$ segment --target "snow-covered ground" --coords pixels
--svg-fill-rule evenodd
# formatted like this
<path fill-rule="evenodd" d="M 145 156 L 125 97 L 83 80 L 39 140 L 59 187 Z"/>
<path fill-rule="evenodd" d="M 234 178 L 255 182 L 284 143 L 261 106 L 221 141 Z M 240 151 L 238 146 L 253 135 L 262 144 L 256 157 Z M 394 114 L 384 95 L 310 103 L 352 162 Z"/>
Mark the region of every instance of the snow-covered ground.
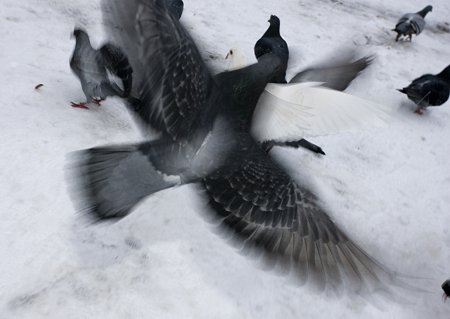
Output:
<path fill-rule="evenodd" d="M 393 270 L 417 276 L 431 277 L 426 288 L 430 291 L 409 304 L 389 302 L 376 306 L 361 299 L 346 296 L 332 297 L 290 284 L 285 278 L 258 268 L 214 232 L 206 218 L 205 201 L 188 185 L 150 196 L 133 214 L 114 224 L 90 225 L 77 214 L 70 199 L 65 176 L 68 153 L 79 149 L 140 139 L 140 134 L 118 99 L 110 99 L 101 106 L 85 110 L 70 108 L 70 101 L 84 100 L 79 82 L 71 72 L 68 63 L 74 44 L 69 37 L 76 23 L 89 30 L 94 46 L 103 41 L 99 2 L 90 0 L 1 0 L 0 5 L 0 94 L 2 101 L 0 116 L 1 147 L 0 168 L 0 318 L 419 318 L 449 318 L 450 304 L 442 302 L 440 284 L 450 276 L 450 167 L 448 159 L 450 152 L 450 101 L 441 107 L 428 110 L 422 117 L 413 113 L 414 106 L 396 90 L 424 73 L 437 73 L 450 63 L 450 33 L 441 30 L 449 27 L 450 1 L 434 1 L 425 31 L 411 42 L 394 42 L 395 35 L 391 30 L 402 13 L 418 11 L 429 3 L 422 1 L 359 0 L 355 1 L 323 0 L 282 1 L 260 0 L 186 0 L 182 20 L 197 41 L 205 58 L 216 73 L 226 67 L 225 54 L 230 47 L 240 46 L 251 58 L 254 44 L 267 28 L 270 13 L 280 16 L 282 35 L 289 44 L 291 56 L 288 77 L 304 67 L 332 57 L 334 50 L 341 48 L 360 48 L 361 52 L 377 54 L 376 62 L 348 89 L 351 93 L 389 106 L 391 120 L 383 128 L 370 128 L 311 139 L 328 153 L 320 158 L 304 150 L 276 150 L 278 156 L 289 162 L 294 176 L 307 178 L 340 226 L 371 254 Z M 33 88 L 40 83 L 45 85 L 38 90 Z"/>

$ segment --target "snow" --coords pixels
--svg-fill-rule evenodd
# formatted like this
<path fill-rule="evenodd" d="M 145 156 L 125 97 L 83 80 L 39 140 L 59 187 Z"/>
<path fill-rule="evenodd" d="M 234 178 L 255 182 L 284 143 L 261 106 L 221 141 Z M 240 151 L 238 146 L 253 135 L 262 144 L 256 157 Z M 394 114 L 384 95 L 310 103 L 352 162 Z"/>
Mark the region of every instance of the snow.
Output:
<path fill-rule="evenodd" d="M 3 0 L 0 4 L 0 63 L 2 67 L 0 94 L 2 101 L 0 128 L 2 139 L 0 210 L 0 318 L 398 318 L 448 318 L 450 304 L 442 302 L 440 284 L 449 277 L 450 243 L 450 169 L 447 158 L 450 153 L 450 103 L 428 110 L 421 117 L 413 113 L 414 106 L 396 90 L 422 74 L 440 72 L 450 61 L 450 34 L 441 30 L 450 12 L 450 1 L 435 1 L 424 32 L 410 43 L 394 42 L 395 35 L 391 30 L 402 13 L 418 11 L 428 4 L 422 1 L 318 0 L 287 1 L 186 0 L 182 21 L 196 40 L 205 59 L 216 73 L 227 67 L 226 54 L 231 47 L 240 47 L 250 58 L 256 40 L 264 33 L 270 13 L 280 16 L 282 35 L 289 45 L 291 55 L 288 78 L 303 68 L 332 57 L 334 52 L 343 48 L 358 48 L 365 54 L 377 54 L 376 62 L 347 91 L 353 94 L 390 107 L 391 119 L 387 126 L 314 138 L 313 142 L 321 146 L 328 155 L 320 158 L 303 150 L 276 150 L 277 155 L 291 166 L 294 177 L 307 179 L 337 222 L 358 244 L 391 269 L 416 276 L 428 277 L 426 292 L 410 303 L 386 302 L 380 305 L 349 296 L 331 297 L 288 282 L 285 278 L 257 267 L 213 231 L 204 201 L 192 185 L 179 187 L 150 196 L 132 214 L 115 224 L 92 225 L 78 215 L 70 198 L 66 179 L 67 153 L 95 146 L 133 141 L 141 138 L 131 118 L 118 99 L 110 99 L 101 106 L 85 110 L 70 108 L 70 102 L 84 100 L 79 82 L 71 72 L 68 63 L 75 42 L 69 38 L 75 23 L 89 30 L 94 47 L 103 41 L 99 1 L 40 0 Z M 33 89 L 39 83 L 45 84 L 39 90 Z"/>

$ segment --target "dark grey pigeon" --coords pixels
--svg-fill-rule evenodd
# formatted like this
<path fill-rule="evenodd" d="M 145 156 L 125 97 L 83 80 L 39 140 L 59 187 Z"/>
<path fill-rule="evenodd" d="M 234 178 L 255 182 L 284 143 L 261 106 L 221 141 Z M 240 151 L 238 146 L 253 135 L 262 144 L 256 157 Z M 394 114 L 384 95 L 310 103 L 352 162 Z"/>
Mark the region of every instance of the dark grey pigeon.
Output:
<path fill-rule="evenodd" d="M 150 125 L 159 131 L 160 137 L 155 141 L 132 145 L 95 148 L 79 152 L 74 163 L 74 172 L 79 184 L 75 200 L 87 213 L 99 219 L 121 217 L 129 213 L 144 198 L 160 190 L 179 184 L 198 182 L 206 190 L 217 219 L 224 228 L 231 230 L 246 248 L 263 253 L 269 260 L 275 260 L 302 278 L 323 287 L 329 286 L 334 288 L 351 285 L 360 292 L 369 287 L 378 288 L 393 280 L 392 275 L 359 247 L 334 223 L 313 193 L 300 183 L 293 180 L 276 160 L 267 154 L 248 132 L 253 111 L 260 95 L 269 81 L 283 70 L 283 64 L 277 55 L 268 53 L 258 59 L 257 63 L 242 69 L 222 73 L 212 78 L 194 43 L 186 31 L 169 11 L 162 0 L 102 0 L 102 7 L 109 36 L 114 36 L 119 43 L 130 43 L 131 47 L 125 47 L 127 56 L 142 68 L 134 68 L 140 81 L 133 86 L 140 102 L 131 106 L 143 125 Z M 140 39 L 133 43 L 130 39 Z"/>
<path fill-rule="evenodd" d="M 129 97 L 132 85 L 132 69 L 128 60 L 120 48 L 110 43 L 104 44 L 101 48 L 97 50 L 92 47 L 87 33 L 83 30 L 76 28 L 73 33 L 76 43 L 74 51 L 70 61 L 70 67 L 79 79 L 87 101 L 79 103 L 72 103 L 72 107 L 88 108 L 85 104 L 93 102 L 100 105 L 100 102 L 110 96 Z M 121 80 L 123 88 L 119 87 L 108 73 L 118 77 Z"/>
<path fill-rule="evenodd" d="M 415 113 L 422 114 L 425 109 L 430 106 L 440 106 L 448 100 L 450 92 L 450 65 L 436 75 L 426 74 L 414 80 L 406 87 L 402 89 L 399 89 L 400 92 L 406 94 L 410 100 L 414 102 L 417 106 Z"/>
<path fill-rule="evenodd" d="M 410 41 L 412 40 L 412 35 L 414 34 L 419 35 L 423 30 L 425 26 L 425 21 L 424 19 L 428 12 L 432 11 L 432 7 L 433 6 L 429 5 L 424 8 L 416 13 L 408 13 L 402 16 L 398 21 L 395 27 L 392 31 L 397 32 L 397 36 L 395 41 L 398 41 L 401 36 L 408 36 Z"/>
<path fill-rule="evenodd" d="M 274 15 L 271 15 L 269 20 L 270 26 L 263 35 L 256 43 L 254 47 L 254 52 L 257 59 L 258 59 L 265 54 L 269 53 L 273 53 L 280 57 L 282 61 L 283 73 L 270 80 L 270 82 L 277 83 L 286 83 L 285 75 L 287 68 L 289 56 L 289 52 L 287 44 L 285 40 L 281 37 L 280 32 L 280 21 L 278 17 Z"/>
<path fill-rule="evenodd" d="M 182 0 L 167 0 L 168 2 L 168 7 L 170 11 L 174 14 L 177 19 L 180 19 L 182 15 L 184 6 L 184 4 Z"/>

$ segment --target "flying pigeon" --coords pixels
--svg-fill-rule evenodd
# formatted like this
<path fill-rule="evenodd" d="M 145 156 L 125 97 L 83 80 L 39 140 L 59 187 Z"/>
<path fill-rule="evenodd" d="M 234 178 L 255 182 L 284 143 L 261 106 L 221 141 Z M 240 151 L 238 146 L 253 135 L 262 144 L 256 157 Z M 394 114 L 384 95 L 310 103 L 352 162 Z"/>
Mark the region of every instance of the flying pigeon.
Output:
<path fill-rule="evenodd" d="M 308 279 L 321 287 L 339 287 L 351 285 L 359 292 L 370 287 L 377 288 L 384 287 L 385 280 L 393 282 L 393 275 L 360 248 L 334 223 L 313 193 L 300 183 L 293 180 L 276 160 L 269 156 L 248 132 L 257 100 L 269 81 L 284 70 L 283 63 L 277 55 L 269 53 L 259 58 L 257 63 L 245 68 L 219 74 L 213 79 L 190 36 L 161 0 L 132 1 L 102 0 L 102 11 L 109 16 L 106 20 L 107 31 L 120 43 L 131 43 L 131 47 L 124 46 L 134 69 L 141 82 L 134 82 L 140 103 L 131 106 L 143 125 L 150 125 L 160 132 L 159 138 L 153 141 L 129 145 L 99 147 L 78 152 L 73 166 L 79 183 L 77 201 L 86 212 L 97 218 L 125 217 L 143 198 L 163 189 L 186 183 L 198 183 L 206 190 L 215 213 L 222 226 L 233 231 L 247 248 L 261 252 L 270 259 L 278 261 L 303 279 Z M 133 43 L 129 38 L 142 40 Z"/>
<path fill-rule="evenodd" d="M 120 48 L 110 43 L 106 43 L 98 50 L 92 48 L 88 34 L 83 30 L 79 28 L 75 28 L 73 34 L 76 40 L 76 44 L 70 62 L 71 69 L 80 80 L 82 89 L 86 97 L 87 102 L 76 103 L 72 102 L 72 107 L 87 108 L 87 104 L 93 102 L 99 105 L 102 100 L 109 96 L 127 97 L 130 93 L 132 85 L 132 69 L 128 60 Z M 108 74 L 108 73 L 119 77 L 122 83 L 122 88 L 117 85 Z"/>
<path fill-rule="evenodd" d="M 415 113 L 422 114 L 425 109 L 430 106 L 440 106 L 448 100 L 450 92 L 450 65 L 436 75 L 426 74 L 414 80 L 407 87 L 397 90 L 407 95 L 410 100 L 414 102 L 417 106 Z"/>
<path fill-rule="evenodd" d="M 395 27 L 392 31 L 397 32 L 397 36 L 395 41 L 398 41 L 401 36 L 408 36 L 410 41 L 412 40 L 412 34 L 419 35 L 423 30 L 425 26 L 425 21 L 424 19 L 428 12 L 432 11 L 432 7 L 433 6 L 429 5 L 424 8 L 416 13 L 408 13 L 402 16 L 398 21 Z"/>
<path fill-rule="evenodd" d="M 270 26 L 263 35 L 256 43 L 254 47 L 254 53 L 257 59 L 266 54 L 270 52 L 275 54 L 280 57 L 282 61 L 283 73 L 270 80 L 275 83 L 286 83 L 285 75 L 288 63 L 289 56 L 289 52 L 287 44 L 285 40 L 281 37 L 280 32 L 280 21 L 278 17 L 274 15 L 271 15 L 269 20 Z"/>
<path fill-rule="evenodd" d="M 305 140 L 304 137 L 326 135 L 332 134 L 343 131 L 353 130 L 359 127 L 376 126 L 382 125 L 390 119 L 386 108 L 382 106 L 364 99 L 337 91 L 346 89 L 353 79 L 373 62 L 373 57 L 369 56 L 354 60 L 354 54 L 347 53 L 334 58 L 333 63 L 322 63 L 299 72 L 288 84 L 280 84 L 268 83 L 260 98 L 253 116 L 251 131 L 254 138 L 262 143 L 268 151 L 274 146 L 304 147 L 320 155 L 324 153 L 322 149 L 316 145 Z M 228 52 L 229 66 L 234 69 L 246 66 L 246 59 L 244 53 L 238 48 L 233 48 Z"/>

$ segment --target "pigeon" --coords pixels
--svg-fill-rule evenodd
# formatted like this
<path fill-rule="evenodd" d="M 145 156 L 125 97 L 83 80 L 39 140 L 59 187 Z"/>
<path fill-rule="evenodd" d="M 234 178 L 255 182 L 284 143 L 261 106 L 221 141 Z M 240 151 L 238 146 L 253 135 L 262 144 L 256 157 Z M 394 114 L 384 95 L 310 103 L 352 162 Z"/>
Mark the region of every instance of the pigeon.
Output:
<path fill-rule="evenodd" d="M 168 7 L 169 11 L 173 13 L 178 20 L 181 18 L 183 12 L 184 4 L 182 0 L 167 0 L 168 2 Z"/>
<path fill-rule="evenodd" d="M 270 52 L 275 54 L 279 56 L 282 60 L 283 69 L 283 73 L 272 79 L 271 82 L 276 83 L 286 83 L 285 75 L 288 63 L 289 56 L 289 52 L 287 44 L 285 40 L 281 37 L 280 32 L 280 20 L 276 15 L 271 15 L 269 20 L 270 26 L 263 35 L 256 43 L 254 47 L 254 53 L 256 58 L 258 59 L 265 54 Z"/>
<path fill-rule="evenodd" d="M 441 287 L 443 290 L 444 291 L 443 295 L 443 299 L 445 302 L 447 298 L 450 297 L 450 279 L 446 280 L 441 286 Z"/>
<path fill-rule="evenodd" d="M 414 80 L 407 87 L 397 90 L 407 95 L 410 100 L 414 102 L 417 106 L 415 113 L 421 115 L 426 108 L 430 106 L 440 106 L 448 100 L 450 92 L 450 65 L 436 75 L 426 74 Z"/>
<path fill-rule="evenodd" d="M 76 40 L 76 44 L 70 62 L 71 69 L 80 80 L 82 89 L 88 101 L 79 103 L 71 102 L 73 107 L 88 108 L 87 104 L 93 102 L 99 105 L 102 100 L 109 96 L 118 96 L 124 98 L 130 95 L 132 84 L 132 75 L 133 71 L 126 56 L 119 47 L 110 43 L 106 43 L 98 50 L 92 48 L 87 32 L 79 28 L 75 28 L 73 34 Z M 123 88 L 119 87 L 111 78 L 108 73 L 118 77 L 121 80 Z"/>
<path fill-rule="evenodd" d="M 359 127 L 376 126 L 382 125 L 390 119 L 385 107 L 361 98 L 340 92 L 346 89 L 351 82 L 365 69 L 372 63 L 374 57 L 368 56 L 355 60 L 355 54 L 349 52 L 333 57 L 333 62 L 321 63 L 300 72 L 287 84 L 268 84 L 260 98 L 253 116 L 251 131 L 254 138 L 262 143 L 265 149 L 270 150 L 274 146 L 304 147 L 312 152 L 324 155 L 323 149 L 301 137 L 327 135 L 348 130 L 353 130 Z M 238 48 L 233 48 L 228 52 L 229 66 L 234 68 L 240 68 L 246 65 L 246 59 L 244 53 Z"/>
<path fill-rule="evenodd" d="M 398 41 L 401 36 L 408 36 L 410 42 L 412 39 L 412 34 L 419 35 L 423 30 L 425 26 L 425 21 L 424 19 L 428 12 L 432 11 L 432 7 L 433 6 L 429 5 L 424 8 L 416 13 L 408 13 L 402 16 L 398 21 L 395 27 L 392 31 L 397 32 L 397 36 L 395 41 Z"/>
<path fill-rule="evenodd" d="M 320 287 L 352 287 L 358 292 L 374 287 L 385 288 L 385 280 L 392 282 L 393 275 L 355 243 L 335 224 L 314 194 L 306 187 L 289 176 L 285 169 L 261 147 L 249 133 L 253 112 L 266 85 L 271 79 L 284 71 L 283 62 L 276 54 L 268 53 L 260 57 L 257 62 L 245 68 L 219 74 L 212 77 L 191 37 L 161 0 L 130 0 L 125 3 L 119 0 L 102 0 L 102 8 L 108 33 L 119 42 L 130 43 L 132 47 L 125 47 L 130 60 L 143 68 L 133 67 L 141 81 L 134 86 L 140 102 L 131 106 L 141 125 L 148 125 L 160 131 L 157 140 L 125 145 L 98 147 L 78 152 L 74 159 L 73 168 L 78 184 L 75 200 L 85 212 L 98 219 L 122 217 L 130 213 L 142 199 L 158 191 L 181 184 L 195 183 L 206 192 L 215 216 L 223 228 L 232 231 L 246 248 L 263 254 L 268 260 L 277 261 L 302 279 L 314 282 Z M 130 39 L 141 39 L 133 43 Z"/>

